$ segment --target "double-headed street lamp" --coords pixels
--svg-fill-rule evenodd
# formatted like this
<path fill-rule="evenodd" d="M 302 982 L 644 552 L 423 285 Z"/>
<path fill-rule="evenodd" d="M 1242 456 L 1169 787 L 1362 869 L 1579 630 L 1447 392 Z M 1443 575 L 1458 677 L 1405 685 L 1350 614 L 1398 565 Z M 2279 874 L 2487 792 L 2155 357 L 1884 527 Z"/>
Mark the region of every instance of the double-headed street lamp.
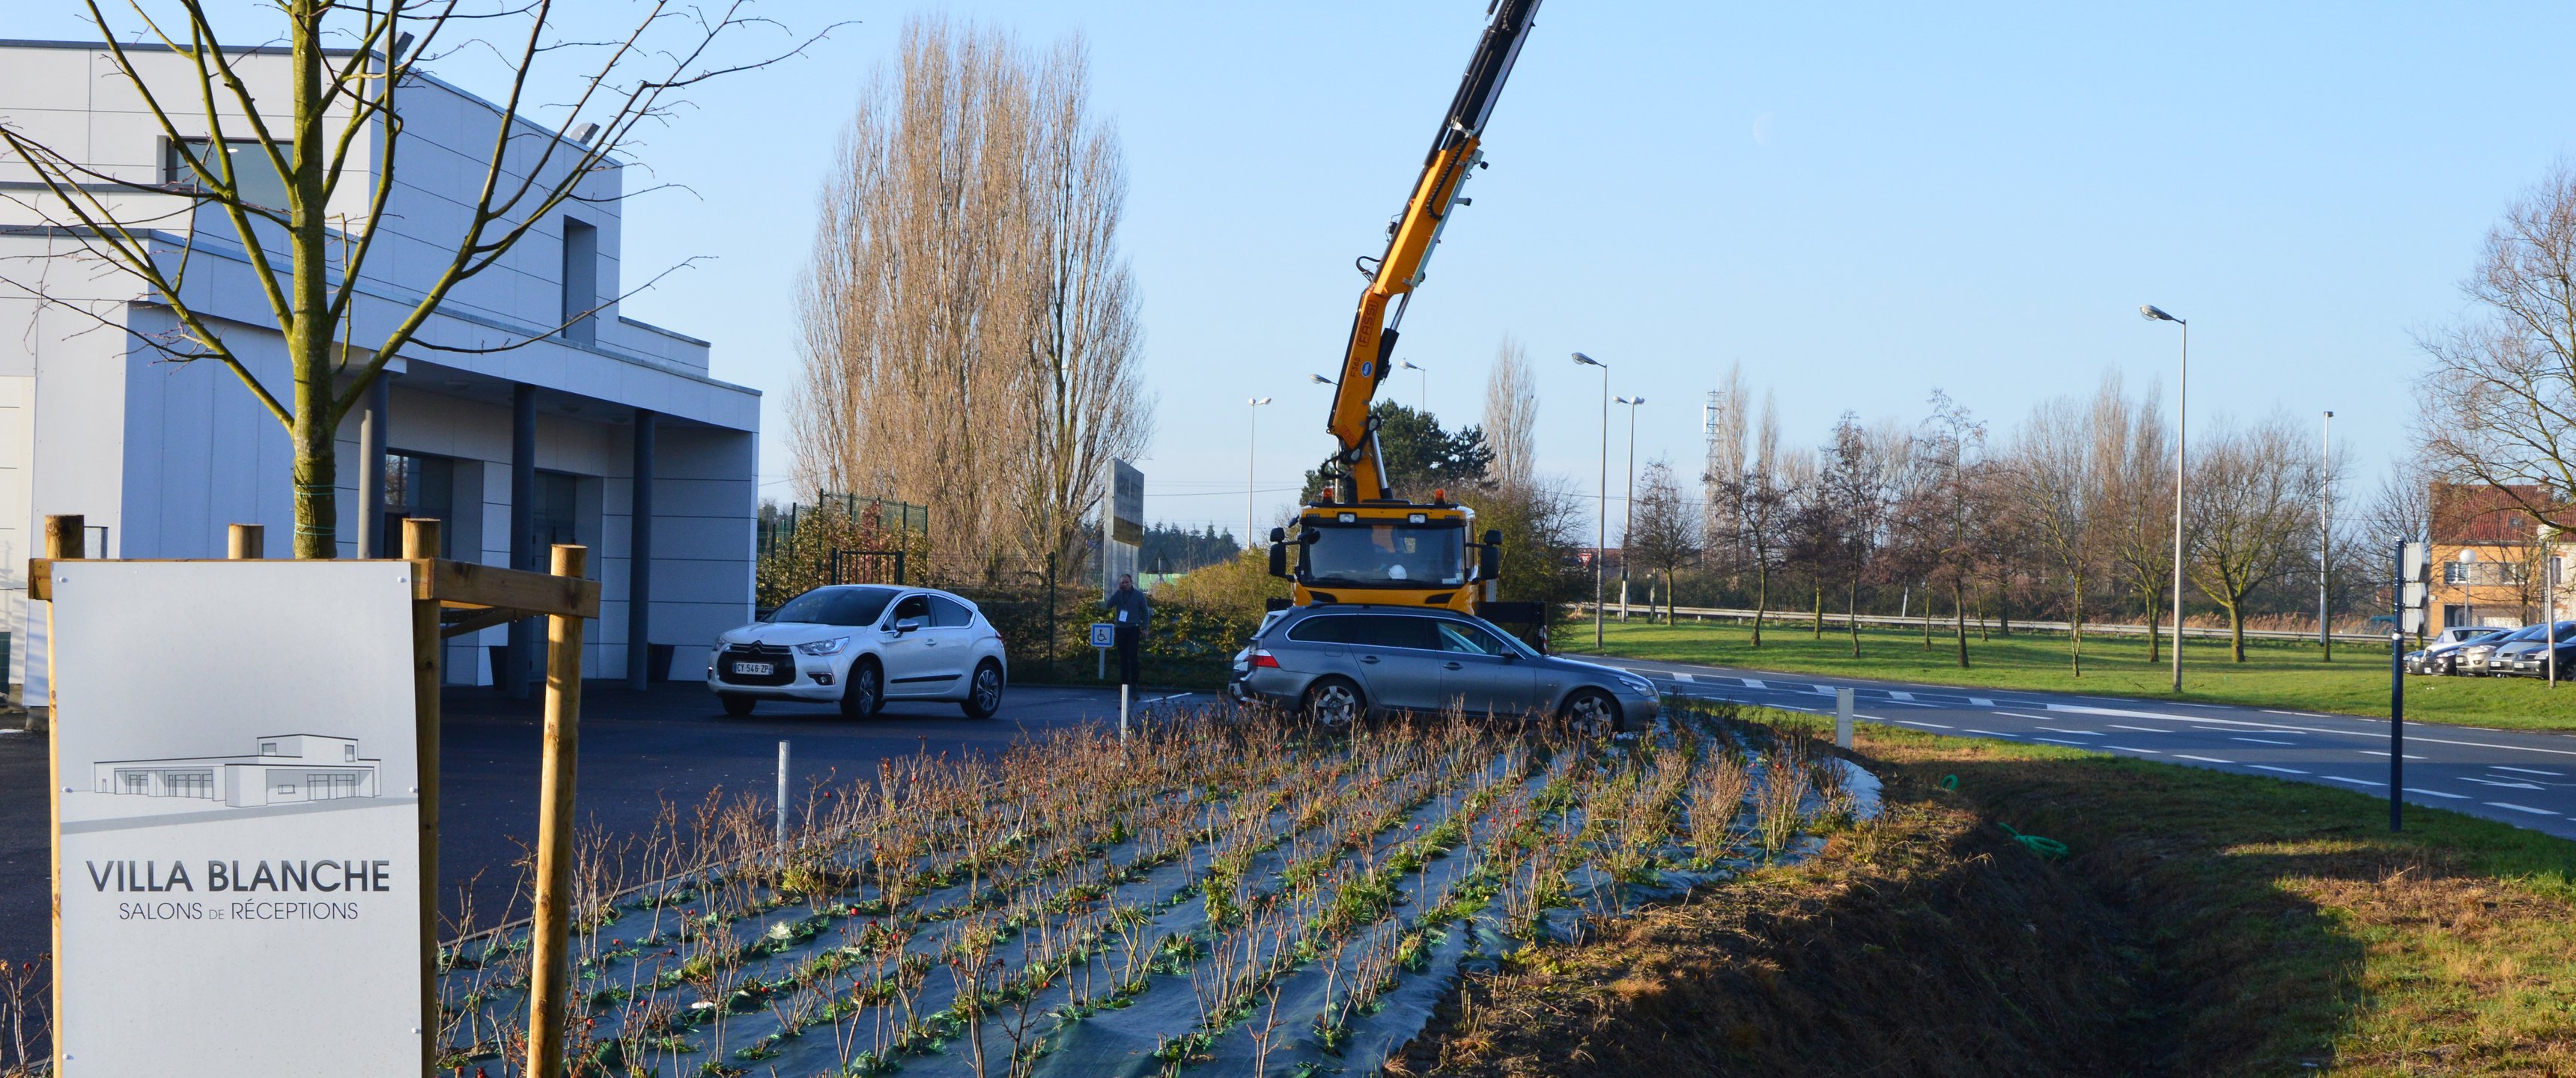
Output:
<path fill-rule="evenodd" d="M 2148 320 L 2171 322 L 2181 328 L 2181 353 L 2178 367 L 2173 567 L 2172 690 L 2179 695 L 2182 689 L 2182 671 L 2184 547 L 2183 533 L 2186 453 L 2185 436 L 2187 408 L 2188 323 L 2152 305 L 2141 305 L 2140 314 Z"/>
<path fill-rule="evenodd" d="M 1257 408 L 1272 403 L 1272 397 L 1248 398 L 1250 420 L 1247 431 L 1248 442 L 1247 463 L 1247 522 L 1246 541 L 1248 546 L 1259 546 L 1255 529 L 1257 516 L 1254 508 L 1257 443 Z"/>
<path fill-rule="evenodd" d="M 1641 395 L 1634 397 L 1622 396 L 1615 398 L 1617 403 L 1630 406 L 1631 410 L 1630 434 L 1627 458 L 1627 477 L 1625 501 L 1623 508 L 1623 554 L 1621 572 L 1622 594 L 1622 622 L 1627 620 L 1629 601 L 1628 591 L 1629 571 L 1625 556 L 1625 545 L 1633 530 L 1634 500 L 1634 446 L 1637 416 L 1636 407 L 1646 402 Z M 1650 623 L 1652 619 L 1652 611 L 1650 606 Z"/>
<path fill-rule="evenodd" d="M 1600 504 L 1597 516 L 1598 530 L 1594 557 L 1595 575 L 1595 608 L 1596 650 L 1603 647 L 1604 635 L 1603 624 L 1604 580 L 1603 561 L 1606 556 L 1606 471 L 1607 449 L 1607 411 L 1610 401 L 1607 383 L 1608 365 L 1576 351 L 1571 357 L 1578 364 L 1600 368 L 1602 372 L 1602 404 L 1600 478 Z"/>

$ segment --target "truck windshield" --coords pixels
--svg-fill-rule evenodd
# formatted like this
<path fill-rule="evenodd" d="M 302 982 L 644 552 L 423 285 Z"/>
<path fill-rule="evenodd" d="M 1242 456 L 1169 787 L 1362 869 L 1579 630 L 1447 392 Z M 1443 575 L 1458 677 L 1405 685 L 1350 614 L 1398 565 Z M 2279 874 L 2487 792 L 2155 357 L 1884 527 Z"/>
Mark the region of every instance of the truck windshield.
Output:
<path fill-rule="evenodd" d="M 1310 586 L 1375 587 L 1427 587 L 1458 586 L 1466 583 L 1467 567 L 1463 543 L 1464 529 L 1457 525 L 1384 525 L 1319 526 L 1319 538 L 1305 550 L 1305 583 Z"/>

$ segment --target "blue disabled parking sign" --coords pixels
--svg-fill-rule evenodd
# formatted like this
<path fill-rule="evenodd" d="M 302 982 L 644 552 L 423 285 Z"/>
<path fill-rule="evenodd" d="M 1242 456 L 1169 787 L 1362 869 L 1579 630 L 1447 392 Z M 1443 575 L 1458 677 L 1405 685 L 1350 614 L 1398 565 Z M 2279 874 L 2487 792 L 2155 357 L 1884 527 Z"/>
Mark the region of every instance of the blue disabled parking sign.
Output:
<path fill-rule="evenodd" d="M 1107 649 L 1115 646 L 1114 623 L 1098 622 L 1090 625 L 1090 643 L 1094 648 Z"/>

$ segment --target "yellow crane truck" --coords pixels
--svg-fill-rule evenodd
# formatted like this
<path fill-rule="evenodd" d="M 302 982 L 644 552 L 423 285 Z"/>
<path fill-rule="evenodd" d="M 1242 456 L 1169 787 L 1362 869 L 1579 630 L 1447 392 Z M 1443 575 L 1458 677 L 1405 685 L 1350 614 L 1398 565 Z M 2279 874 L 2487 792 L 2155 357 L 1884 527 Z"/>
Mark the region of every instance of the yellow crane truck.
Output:
<path fill-rule="evenodd" d="M 1284 528 L 1271 531 L 1270 572 L 1294 581 L 1290 604 L 1351 603 L 1441 608 L 1514 623 L 1537 621 L 1536 605 L 1497 601 L 1501 535 L 1495 530 L 1475 538 L 1473 513 L 1437 489 L 1424 501 L 1409 501 L 1390 489 L 1369 406 L 1388 374 L 1405 310 L 1454 211 L 1471 203 L 1460 194 L 1470 172 L 1482 167 L 1481 135 L 1530 28 L 1540 0 L 1496 0 L 1458 91 L 1442 121 L 1404 211 L 1390 225 L 1384 254 L 1355 261 L 1369 282 L 1360 297 L 1326 426 L 1338 448 L 1322 465 L 1326 491 L 1300 511 L 1294 535 Z"/>

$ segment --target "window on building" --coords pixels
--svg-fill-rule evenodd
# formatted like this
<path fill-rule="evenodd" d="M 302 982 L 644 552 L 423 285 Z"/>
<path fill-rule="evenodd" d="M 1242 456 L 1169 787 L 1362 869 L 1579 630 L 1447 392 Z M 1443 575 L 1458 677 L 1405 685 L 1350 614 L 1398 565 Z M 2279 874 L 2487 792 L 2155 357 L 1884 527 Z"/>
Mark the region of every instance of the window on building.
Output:
<path fill-rule="evenodd" d="M 357 758 L 356 755 L 356 750 L 354 745 L 344 745 L 344 762 L 355 762 Z"/>
<path fill-rule="evenodd" d="M 454 461 L 450 458 L 417 454 L 388 452 L 385 459 L 384 515 L 380 549 L 389 552 L 400 552 L 404 517 L 432 518 L 450 522 L 450 526 L 441 529 L 441 557 L 447 557 L 454 544 Z"/>
<path fill-rule="evenodd" d="M 288 206 L 286 183 L 256 140 L 225 140 L 224 145 L 236 190 L 247 203 L 283 212 Z M 210 156 L 211 139 L 182 139 L 168 144 L 164 162 L 164 179 L 166 183 L 191 192 L 206 189 L 191 161 L 204 167 L 204 172 L 218 176 L 223 175 L 224 163 Z"/>
<path fill-rule="evenodd" d="M 573 474 L 540 470 L 536 476 L 536 499 L 532 517 L 534 525 L 533 548 L 542 555 L 553 545 L 578 543 L 577 532 L 579 477 Z"/>
<path fill-rule="evenodd" d="M 560 281 L 562 286 L 561 316 L 564 326 L 562 333 L 566 339 L 586 344 L 595 342 L 595 318 L 590 312 L 599 305 L 597 228 L 567 216 L 563 221 L 562 257 Z"/>
<path fill-rule="evenodd" d="M 200 799 L 212 799 L 214 795 L 211 772 L 173 772 L 164 775 L 164 796 Z"/>
<path fill-rule="evenodd" d="M 259 755 L 268 756 L 278 755 L 278 744 L 275 742 L 268 742 L 264 741 L 259 743 Z"/>

